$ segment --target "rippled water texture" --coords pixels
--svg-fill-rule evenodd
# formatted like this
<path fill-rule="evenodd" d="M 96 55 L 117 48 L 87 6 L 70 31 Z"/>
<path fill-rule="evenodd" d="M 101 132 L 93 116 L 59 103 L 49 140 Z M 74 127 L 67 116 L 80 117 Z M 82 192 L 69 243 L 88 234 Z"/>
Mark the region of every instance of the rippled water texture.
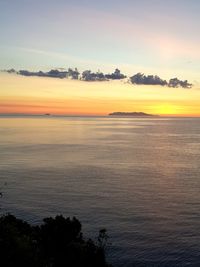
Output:
<path fill-rule="evenodd" d="M 111 245 L 108 251 L 108 259 L 116 266 L 200 266 L 200 119 L 182 118 L 86 118 L 49 117 L 0 117 L 0 186 L 7 182 L 3 188 L 4 196 L 1 200 L 1 212 L 10 212 L 33 223 L 37 223 L 45 216 L 51 216 L 61 213 L 67 216 L 77 216 L 83 224 L 83 230 L 89 236 L 96 236 L 99 228 L 107 227 L 110 237 Z"/>

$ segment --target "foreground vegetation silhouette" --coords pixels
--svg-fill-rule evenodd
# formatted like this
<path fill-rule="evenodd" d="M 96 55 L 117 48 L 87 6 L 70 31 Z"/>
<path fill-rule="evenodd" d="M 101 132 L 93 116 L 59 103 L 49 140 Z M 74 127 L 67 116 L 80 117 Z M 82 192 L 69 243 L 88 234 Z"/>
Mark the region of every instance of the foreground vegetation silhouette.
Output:
<path fill-rule="evenodd" d="M 43 223 L 37 226 L 33 226 L 26 222 L 9 214 L 0 217 L 0 242 L 1 266 L 6 267 L 15 267 L 13 266 L 28 267 L 106 267 L 111 266 L 106 263 L 105 256 L 105 251 L 108 237 L 105 229 L 100 230 L 97 243 L 90 239 L 85 239 L 81 231 L 81 223 L 74 216 L 72 219 L 63 217 L 62 215 L 43 219 Z"/>

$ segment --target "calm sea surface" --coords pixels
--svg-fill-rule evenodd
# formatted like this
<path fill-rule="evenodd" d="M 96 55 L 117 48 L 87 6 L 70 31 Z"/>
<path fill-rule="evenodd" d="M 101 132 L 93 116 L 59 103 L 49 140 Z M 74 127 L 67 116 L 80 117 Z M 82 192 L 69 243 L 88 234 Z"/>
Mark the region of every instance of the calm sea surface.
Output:
<path fill-rule="evenodd" d="M 77 216 L 83 224 L 83 230 L 87 236 L 95 237 L 101 227 L 107 228 L 111 244 L 108 250 L 108 260 L 115 266 L 165 266 L 169 267 L 200 266 L 200 118 L 108 118 L 52 117 L 43 117 L 0 117 L 0 186 L 3 187 L 4 196 L 1 200 L 1 213 L 10 212 L 32 223 L 39 223 L 44 216 L 53 216 L 61 213 L 66 216 Z"/>

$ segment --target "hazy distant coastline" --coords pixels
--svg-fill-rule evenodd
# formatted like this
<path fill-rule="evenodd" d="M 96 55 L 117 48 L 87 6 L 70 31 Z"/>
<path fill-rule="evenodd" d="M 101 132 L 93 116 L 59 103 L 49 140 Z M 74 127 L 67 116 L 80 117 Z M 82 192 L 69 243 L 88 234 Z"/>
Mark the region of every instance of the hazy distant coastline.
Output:
<path fill-rule="evenodd" d="M 110 116 L 114 116 L 127 117 L 125 116 L 134 117 L 155 117 L 156 115 L 146 113 L 142 112 L 115 112 L 107 114 Z"/>

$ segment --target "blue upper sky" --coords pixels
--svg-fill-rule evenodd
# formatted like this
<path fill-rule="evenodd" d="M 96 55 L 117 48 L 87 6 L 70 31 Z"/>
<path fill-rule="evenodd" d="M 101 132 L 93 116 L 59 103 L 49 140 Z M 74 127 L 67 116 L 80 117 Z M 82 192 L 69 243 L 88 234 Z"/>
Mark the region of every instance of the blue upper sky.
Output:
<path fill-rule="evenodd" d="M 200 41 L 199 31 L 200 27 L 200 0 L 194 0 L 127 0 L 121 1 L 115 0 L 75 0 L 71 1 L 65 0 L 0 0 L 0 34 L 1 38 L 0 47 L 0 69 L 13 67 L 17 69 L 25 68 L 34 69 L 46 69 L 54 67 L 77 67 L 81 69 L 86 68 L 109 70 L 116 66 L 129 72 L 133 71 L 153 71 L 167 75 L 171 72 L 184 76 L 186 71 L 192 79 L 196 79 L 196 74 L 200 69 L 200 53 L 199 49 Z"/>

